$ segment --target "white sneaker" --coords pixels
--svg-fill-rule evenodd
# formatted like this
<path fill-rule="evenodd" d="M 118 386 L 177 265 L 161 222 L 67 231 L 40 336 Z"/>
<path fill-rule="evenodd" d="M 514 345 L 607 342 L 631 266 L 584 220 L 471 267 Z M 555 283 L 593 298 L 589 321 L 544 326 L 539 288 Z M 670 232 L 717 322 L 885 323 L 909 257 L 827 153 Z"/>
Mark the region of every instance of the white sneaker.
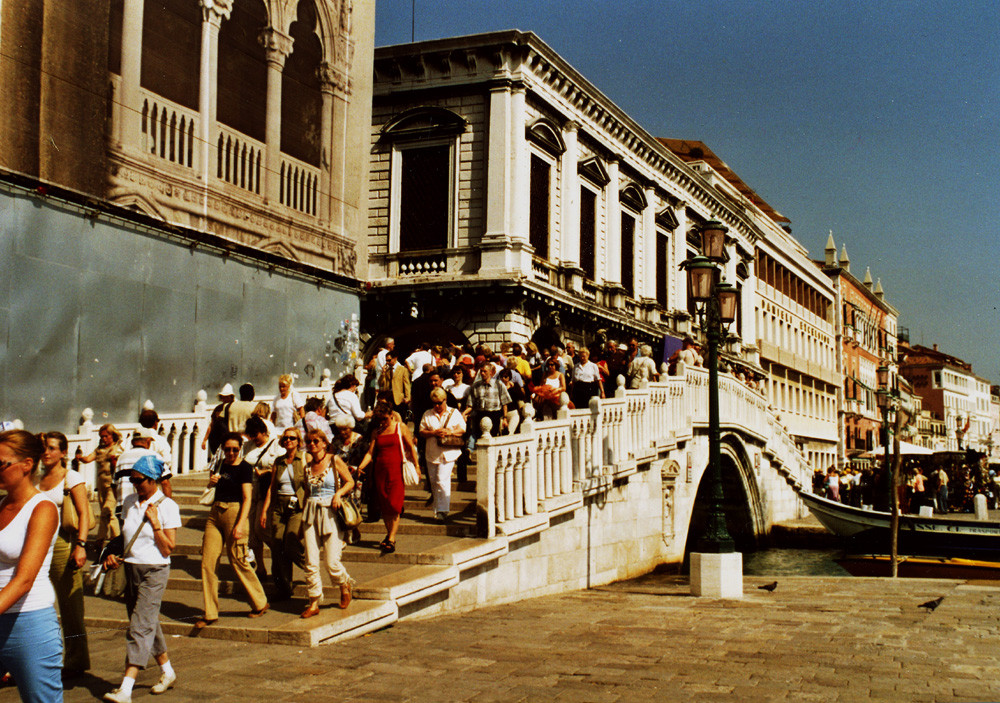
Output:
<path fill-rule="evenodd" d="M 132 703 L 131 693 L 122 692 L 121 689 L 116 689 L 107 693 L 103 696 L 103 700 L 108 701 L 111 703 Z"/>
<path fill-rule="evenodd" d="M 166 674 L 168 673 L 163 673 L 157 683 L 151 687 L 151 694 L 160 694 L 164 693 L 173 686 L 177 678 L 176 673 Z"/>

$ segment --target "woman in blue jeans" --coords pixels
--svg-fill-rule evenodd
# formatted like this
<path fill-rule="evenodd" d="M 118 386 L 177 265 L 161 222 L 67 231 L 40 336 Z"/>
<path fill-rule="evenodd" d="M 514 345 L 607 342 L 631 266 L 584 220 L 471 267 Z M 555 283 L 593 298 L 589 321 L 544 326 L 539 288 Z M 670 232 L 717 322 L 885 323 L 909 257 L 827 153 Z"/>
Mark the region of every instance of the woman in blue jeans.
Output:
<path fill-rule="evenodd" d="M 22 700 L 31 703 L 62 702 L 62 639 L 54 605 L 55 593 L 48 576 L 59 519 L 56 507 L 33 485 L 32 476 L 44 449 L 40 439 L 22 429 L 0 432 L 0 489 L 8 493 L 0 502 L 0 665 L 12 674 Z"/>

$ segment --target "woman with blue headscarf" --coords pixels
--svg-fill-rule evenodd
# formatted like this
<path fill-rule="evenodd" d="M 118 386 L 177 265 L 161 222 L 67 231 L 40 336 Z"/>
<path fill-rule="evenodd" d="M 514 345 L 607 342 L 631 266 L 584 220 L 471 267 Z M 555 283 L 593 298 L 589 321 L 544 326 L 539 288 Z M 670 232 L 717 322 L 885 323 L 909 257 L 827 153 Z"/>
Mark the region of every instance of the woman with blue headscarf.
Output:
<path fill-rule="evenodd" d="M 170 663 L 159 619 L 161 602 L 169 579 L 170 555 L 175 546 L 176 529 L 181 525 L 179 508 L 173 500 L 164 496 L 158 484 L 163 472 L 163 462 L 158 456 L 148 455 L 139 458 L 132 467 L 129 479 L 136 491 L 124 499 L 122 510 L 122 537 L 124 548 L 122 556 L 109 555 L 105 561 L 105 568 L 113 569 L 124 563 L 127 581 L 125 596 L 129 620 L 126 651 L 126 667 L 121 687 L 104 695 L 104 699 L 113 703 L 130 703 L 132 690 L 139 670 L 145 668 L 151 655 L 161 667 L 161 678 L 151 689 L 152 694 L 164 693 L 175 683 L 176 675 Z"/>

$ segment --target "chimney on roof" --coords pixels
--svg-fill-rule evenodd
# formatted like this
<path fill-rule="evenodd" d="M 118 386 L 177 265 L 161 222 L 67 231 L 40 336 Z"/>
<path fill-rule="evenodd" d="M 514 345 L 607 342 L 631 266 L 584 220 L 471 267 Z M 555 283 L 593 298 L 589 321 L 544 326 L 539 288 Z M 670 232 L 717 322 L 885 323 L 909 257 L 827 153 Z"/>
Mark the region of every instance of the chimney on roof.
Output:
<path fill-rule="evenodd" d="M 937 352 L 938 350 L 938 345 L 939 344 L 935 343 L 932 345 L 933 351 Z"/>
<path fill-rule="evenodd" d="M 866 267 L 866 272 L 863 283 L 866 288 L 870 291 L 873 287 L 873 279 L 870 271 L 870 267 Z"/>
<path fill-rule="evenodd" d="M 825 250 L 825 266 L 836 266 L 836 257 L 837 251 L 832 234 L 832 230 L 830 230 L 827 244 Z"/>
<path fill-rule="evenodd" d="M 850 262 L 845 243 L 842 248 L 842 252 L 840 256 L 840 266 L 848 272 L 850 272 Z"/>
<path fill-rule="evenodd" d="M 884 300 L 884 291 L 879 278 L 875 285 L 874 292 L 875 296 L 880 300 Z"/>

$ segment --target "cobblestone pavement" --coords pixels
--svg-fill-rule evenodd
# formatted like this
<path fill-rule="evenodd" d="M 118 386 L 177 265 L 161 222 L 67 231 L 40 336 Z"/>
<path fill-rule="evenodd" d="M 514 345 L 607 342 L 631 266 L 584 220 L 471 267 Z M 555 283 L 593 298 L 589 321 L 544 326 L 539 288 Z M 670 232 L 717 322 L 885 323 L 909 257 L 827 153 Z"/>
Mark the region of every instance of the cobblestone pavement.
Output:
<path fill-rule="evenodd" d="M 407 621 L 359 639 L 310 649 L 174 637 L 168 639 L 179 682 L 168 694 L 151 700 L 148 689 L 159 676 L 156 667 L 141 673 L 132 700 L 162 703 L 189 701 L 477 701 L 610 701 L 659 700 L 698 701 L 1000 701 L 1000 582 L 799 577 L 780 577 L 773 593 L 756 588 L 774 579 L 747 577 L 742 601 L 719 601 L 689 597 L 686 582 L 673 576 L 652 575 L 606 587 L 418 621 Z M 66 691 L 66 702 L 91 701 L 119 683 L 124 649 L 123 632 L 91 632 L 93 674 Z M 941 595 L 945 599 L 933 613 L 917 606 Z M 0 703 L 18 700 L 14 689 L 0 690 Z"/>

